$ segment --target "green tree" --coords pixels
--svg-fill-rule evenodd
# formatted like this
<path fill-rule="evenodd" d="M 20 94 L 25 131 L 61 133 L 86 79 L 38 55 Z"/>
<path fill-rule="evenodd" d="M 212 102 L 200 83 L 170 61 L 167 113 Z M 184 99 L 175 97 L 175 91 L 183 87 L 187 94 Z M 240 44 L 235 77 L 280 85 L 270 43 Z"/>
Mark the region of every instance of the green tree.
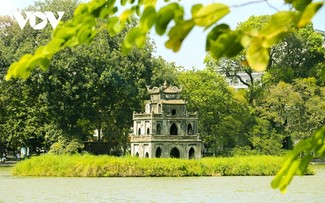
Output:
<path fill-rule="evenodd" d="M 240 146 L 246 145 L 248 141 L 246 130 L 249 125 L 247 125 L 250 121 L 249 115 L 247 113 L 249 110 L 236 99 L 233 92 L 229 89 L 223 78 L 215 72 L 207 70 L 197 71 L 182 71 L 177 79 L 184 89 L 183 90 L 183 96 L 188 102 L 188 106 L 189 110 L 198 112 L 200 118 L 199 123 L 200 134 L 207 148 L 212 148 L 215 154 L 219 153 L 224 150 Z"/>
<path fill-rule="evenodd" d="M 310 138 L 315 131 L 321 127 L 325 119 L 324 112 L 324 102 L 322 101 L 324 88 L 317 85 L 317 80 L 314 78 L 307 78 L 303 79 L 296 79 L 293 84 L 281 82 L 276 85 L 270 86 L 266 92 L 260 104 L 260 108 L 258 110 L 262 118 L 269 120 L 277 130 L 278 133 L 288 136 L 295 142 L 303 139 Z"/>
<path fill-rule="evenodd" d="M 290 132 L 290 129 L 292 129 L 291 125 L 297 121 L 292 118 L 298 119 L 295 111 L 299 106 L 302 102 L 301 95 L 294 89 L 293 85 L 283 82 L 281 82 L 276 85 L 270 86 L 267 91 L 266 91 L 258 109 L 260 114 L 262 118 L 269 120 L 277 130 L 280 134 L 285 134 L 285 132 Z M 288 125 L 288 119 L 291 118 L 291 120 Z"/>
<path fill-rule="evenodd" d="M 114 147 L 126 149 L 128 145 L 128 135 L 133 111 L 139 111 L 146 95 L 146 85 L 158 83 L 164 79 L 171 80 L 175 77 L 176 67 L 160 58 L 156 59 L 152 56 L 153 46 L 149 40 L 145 49 L 132 49 L 127 56 L 123 55 L 120 46 L 125 36 L 125 31 L 114 37 L 110 37 L 107 32 L 103 31 L 98 33 L 93 43 L 87 46 L 82 46 L 67 48 L 54 56 L 47 72 L 36 71 L 26 80 L 1 81 L 1 87 L 8 90 L 2 94 L 4 109 L 8 117 L 2 125 L 9 132 L 3 131 L 1 137 L 5 137 L 14 133 L 13 140 L 26 143 L 32 135 L 38 136 L 43 145 L 56 141 L 60 137 L 65 140 L 81 139 L 85 140 L 96 129 L 104 133 L 99 136 L 99 141 L 103 138 L 120 146 Z M 8 65 L 26 50 L 37 48 L 35 42 L 42 44 L 49 40 L 50 36 L 49 29 L 38 33 L 31 29 L 21 31 L 18 26 L 10 26 L 2 29 L 5 36 L 15 35 L 14 39 L 8 37 L 1 44 L 4 55 L 4 64 Z M 48 3 L 60 10 L 57 5 L 58 1 L 49 1 L 34 5 L 41 9 L 48 9 Z M 132 22 L 126 29 L 130 29 L 136 22 Z M 62 1 L 62 7 L 70 1 Z M 25 42 L 23 38 L 29 39 Z M 10 108 L 16 110 L 11 112 Z"/>
<path fill-rule="evenodd" d="M 248 92 L 248 99 L 253 106 L 260 95 L 264 86 L 277 83 L 281 81 L 292 83 L 294 79 L 299 78 L 316 77 L 321 82 L 322 80 L 320 76 L 321 73 L 320 68 L 323 64 L 325 57 L 324 38 L 317 32 L 313 28 L 312 24 L 310 24 L 305 27 L 300 29 L 295 29 L 281 41 L 270 48 L 270 59 L 264 76 L 261 81 L 259 78 L 254 78 L 255 71 L 250 67 L 246 60 L 246 50 L 243 50 L 238 56 L 230 58 L 224 57 L 218 60 L 214 59 L 208 54 L 205 60 L 207 66 L 224 75 L 231 80 L 239 80 L 243 85 L 247 86 Z M 247 30 L 261 30 L 267 23 L 270 19 L 272 17 L 267 15 L 265 16 L 251 16 L 247 21 L 239 23 L 236 30 L 244 32 Z M 244 73 L 246 77 L 242 77 Z M 249 79 L 246 81 L 247 75 Z"/>
<path fill-rule="evenodd" d="M 298 107 L 298 115 L 296 121 L 292 125 L 291 129 L 293 139 L 297 141 L 309 138 L 313 135 L 313 133 L 323 125 L 325 120 L 325 102 L 323 101 L 325 88 L 317 85 L 317 80 L 314 78 L 306 78 L 302 79 L 298 79 L 294 80 L 294 85 L 295 91 L 299 93 L 302 99 L 302 103 Z"/>
<path fill-rule="evenodd" d="M 275 155 L 279 155 L 282 153 L 283 141 L 283 135 L 280 134 L 276 132 L 275 128 L 272 127 L 270 122 L 267 120 L 256 117 L 255 119 L 256 123 L 252 128 L 250 132 L 249 133 L 249 139 L 251 143 L 253 150 L 257 151 L 258 154 Z"/>
<path fill-rule="evenodd" d="M 0 32 L 1 40 L 0 44 L 1 54 L 1 72 L 0 87 L 3 89 L 0 100 L 2 108 L 2 121 L 0 124 L 2 129 L 0 135 L 6 146 L 15 149 L 22 146 L 29 146 L 34 150 L 37 148 L 47 147 L 59 136 L 63 133 L 58 129 L 56 124 L 51 121 L 48 112 L 48 107 L 46 104 L 46 85 L 41 83 L 43 75 L 38 70 L 26 81 L 17 80 L 7 81 L 3 80 L 8 66 L 24 54 L 36 49 L 38 45 L 43 45 L 49 41 L 51 33 L 49 26 L 41 31 L 34 30 L 29 27 L 21 30 L 15 22 L 9 17 L 4 16 L 0 18 L 1 27 Z M 63 8 L 72 11 L 76 8 L 78 1 L 56 1 L 47 1 L 44 3 L 38 3 L 25 9 L 41 10 L 43 9 L 56 11 Z M 73 15 L 67 12 L 63 19 L 66 20 Z"/>
<path fill-rule="evenodd" d="M 270 54 L 271 54 L 269 67 L 268 67 L 267 71 L 271 74 L 272 80 L 275 83 L 280 81 L 284 81 L 292 84 L 294 80 L 298 78 L 303 78 L 314 77 L 320 82 L 324 81 L 321 77 L 321 67 L 324 66 L 325 54 L 324 39 L 322 35 L 314 30 L 312 24 L 310 24 L 304 28 L 300 29 L 296 29 L 280 42 L 276 46 L 272 47 Z"/>

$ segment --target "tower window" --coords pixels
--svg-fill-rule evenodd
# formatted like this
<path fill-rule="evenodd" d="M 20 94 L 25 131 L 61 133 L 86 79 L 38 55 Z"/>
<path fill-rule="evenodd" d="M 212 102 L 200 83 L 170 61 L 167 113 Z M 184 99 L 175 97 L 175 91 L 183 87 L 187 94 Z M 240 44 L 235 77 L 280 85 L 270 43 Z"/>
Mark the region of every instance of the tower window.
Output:
<path fill-rule="evenodd" d="M 161 135 L 161 125 L 158 123 L 156 127 L 156 133 L 157 135 Z"/>
<path fill-rule="evenodd" d="M 180 158 L 180 154 L 179 150 L 175 147 L 171 150 L 170 155 L 170 157 L 173 158 Z"/>
<path fill-rule="evenodd" d="M 156 151 L 156 158 L 160 158 L 161 156 L 162 151 L 160 147 L 158 147 Z"/>
<path fill-rule="evenodd" d="M 189 151 L 189 159 L 194 159 L 195 157 L 195 151 L 192 146 L 191 149 Z"/>
<path fill-rule="evenodd" d="M 147 128 L 147 135 L 151 134 L 150 133 L 150 128 Z"/>
<path fill-rule="evenodd" d="M 176 115 L 176 109 L 174 109 L 171 111 L 172 115 Z"/>
<path fill-rule="evenodd" d="M 178 129 L 176 124 L 174 123 L 173 123 L 170 128 L 170 135 L 178 135 Z"/>
<path fill-rule="evenodd" d="M 141 128 L 139 128 L 138 131 L 138 135 L 141 135 Z"/>
<path fill-rule="evenodd" d="M 188 124 L 187 131 L 188 136 L 189 135 L 193 135 L 193 128 L 191 124 Z"/>

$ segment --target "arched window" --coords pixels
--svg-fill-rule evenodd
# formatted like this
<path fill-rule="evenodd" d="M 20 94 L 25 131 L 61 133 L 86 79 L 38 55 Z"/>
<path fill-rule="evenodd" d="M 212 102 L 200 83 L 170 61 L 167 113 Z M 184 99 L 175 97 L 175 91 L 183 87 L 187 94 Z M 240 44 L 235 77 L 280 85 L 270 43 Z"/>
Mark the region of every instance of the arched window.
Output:
<path fill-rule="evenodd" d="M 161 125 L 158 123 L 156 126 L 156 133 L 157 135 L 161 135 Z"/>
<path fill-rule="evenodd" d="M 173 123 L 170 128 L 170 135 L 178 135 L 178 129 L 176 124 L 174 123 Z"/>
<path fill-rule="evenodd" d="M 159 114 L 163 111 L 162 110 L 161 104 L 158 104 L 158 112 Z"/>
<path fill-rule="evenodd" d="M 139 157 L 139 153 L 137 151 L 136 153 L 136 157 Z"/>
<path fill-rule="evenodd" d="M 138 135 L 141 135 L 141 128 L 139 128 L 138 131 Z"/>
<path fill-rule="evenodd" d="M 162 151 L 160 147 L 158 147 L 156 151 L 156 158 L 160 158 L 161 156 Z"/>
<path fill-rule="evenodd" d="M 195 157 L 195 151 L 193 147 L 191 147 L 189 151 L 189 159 L 194 159 Z"/>
<path fill-rule="evenodd" d="M 147 128 L 147 135 L 151 134 L 150 133 L 150 128 Z"/>
<path fill-rule="evenodd" d="M 147 151 L 145 154 L 145 158 L 149 158 L 149 153 Z"/>
<path fill-rule="evenodd" d="M 187 131 L 188 136 L 189 135 L 193 135 L 193 128 L 191 124 L 188 124 Z"/>
<path fill-rule="evenodd" d="M 170 157 L 173 158 L 180 158 L 180 154 L 179 150 L 175 147 L 171 150 L 170 155 Z"/>
<path fill-rule="evenodd" d="M 171 111 L 172 115 L 176 115 L 176 109 L 174 109 Z"/>

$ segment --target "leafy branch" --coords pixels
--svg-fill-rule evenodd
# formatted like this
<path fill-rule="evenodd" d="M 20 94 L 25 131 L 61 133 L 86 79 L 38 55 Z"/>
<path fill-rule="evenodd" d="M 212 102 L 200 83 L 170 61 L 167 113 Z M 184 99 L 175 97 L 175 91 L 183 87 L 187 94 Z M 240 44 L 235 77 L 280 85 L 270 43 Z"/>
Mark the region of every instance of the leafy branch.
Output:
<path fill-rule="evenodd" d="M 303 175 L 308 165 L 313 158 L 312 154 L 315 154 L 317 156 L 325 156 L 325 126 L 324 126 L 316 132 L 313 137 L 305 140 L 300 141 L 294 148 L 292 152 L 291 152 L 285 157 L 284 162 L 281 168 L 276 175 L 271 184 L 274 189 L 279 188 L 282 193 L 286 192 L 287 185 L 289 185 L 295 174 Z"/>
<path fill-rule="evenodd" d="M 252 30 L 245 32 L 232 31 L 227 24 L 218 24 L 219 20 L 230 13 L 230 9 L 227 5 L 219 3 L 212 3 L 208 5 L 197 4 L 193 5 L 191 11 L 192 17 L 189 19 L 184 19 L 184 9 L 179 3 L 169 3 L 156 11 L 156 0 L 120 0 L 121 5 L 125 6 L 128 2 L 132 8 L 124 10 L 119 16 L 116 16 L 118 9 L 117 4 L 115 0 L 94 0 L 86 4 L 80 4 L 74 12 L 74 17 L 65 23 L 61 23 L 53 33 L 52 39 L 47 45 L 39 47 L 32 56 L 32 54 L 24 55 L 19 61 L 11 64 L 5 79 L 16 78 L 27 78 L 36 67 L 46 70 L 50 66 L 50 61 L 53 55 L 66 47 L 70 47 L 81 44 L 87 44 L 91 42 L 98 32 L 97 24 L 100 19 L 107 20 L 107 29 L 112 37 L 123 30 L 127 22 L 135 15 L 140 16 L 140 22 L 138 26 L 129 30 L 122 46 L 125 53 L 128 53 L 134 45 L 138 47 L 143 47 L 148 33 L 154 25 L 156 32 L 160 35 L 164 35 L 170 22 L 174 21 L 174 25 L 168 30 L 168 40 L 165 44 L 167 48 L 171 49 L 176 52 L 180 49 L 183 41 L 194 27 L 202 27 L 206 29 L 212 26 L 214 26 L 207 35 L 206 44 L 206 51 L 211 53 L 214 58 L 231 57 L 238 55 L 243 49 L 247 49 L 246 55 L 248 63 L 252 69 L 260 71 L 265 70 L 269 60 L 270 48 L 276 43 L 283 39 L 290 30 L 290 26 L 298 27 L 302 27 L 310 23 L 312 18 L 318 10 L 322 7 L 324 2 L 316 2 L 296 0 L 285 0 L 285 3 L 291 4 L 296 10 L 292 11 L 282 11 L 275 13 L 265 27 L 259 32 Z"/>

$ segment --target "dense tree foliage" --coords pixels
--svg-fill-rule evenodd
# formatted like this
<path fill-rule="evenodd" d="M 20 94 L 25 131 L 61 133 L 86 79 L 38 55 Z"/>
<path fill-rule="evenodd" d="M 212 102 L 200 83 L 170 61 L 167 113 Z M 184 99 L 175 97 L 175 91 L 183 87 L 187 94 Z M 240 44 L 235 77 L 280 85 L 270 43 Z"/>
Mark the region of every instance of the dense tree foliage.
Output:
<path fill-rule="evenodd" d="M 239 80 L 241 84 L 245 85 L 249 90 L 247 95 L 250 102 L 253 106 L 261 93 L 264 86 L 268 86 L 282 81 L 291 83 L 298 78 L 303 78 L 314 77 L 318 80 L 318 84 L 324 83 L 321 74 L 321 69 L 324 65 L 325 57 L 325 47 L 323 46 L 324 40 L 322 35 L 313 29 L 312 23 L 304 28 L 294 30 L 280 42 L 271 47 L 269 55 L 270 60 L 266 69 L 266 72 L 261 80 L 258 78 L 254 77 L 255 72 L 247 62 L 246 56 L 246 50 L 237 56 L 232 58 L 226 58 L 224 57 L 219 60 L 215 60 L 211 55 L 207 55 L 205 62 L 206 66 L 224 75 L 231 80 Z M 239 23 L 236 30 L 256 29 L 261 30 L 272 16 L 252 16 L 247 21 Z"/>
<path fill-rule="evenodd" d="M 265 95 L 261 101 L 259 111 L 262 117 L 270 120 L 281 134 L 289 136 L 294 142 L 311 137 L 314 132 L 324 124 L 325 118 L 324 113 L 325 115 L 324 91 L 324 87 L 317 86 L 315 78 L 307 78 L 303 79 L 296 79 L 292 85 L 284 82 L 281 82 L 275 85 L 271 86 L 265 91 Z"/>
<path fill-rule="evenodd" d="M 225 149 L 233 148 L 239 146 L 247 144 L 247 128 L 247 123 L 250 122 L 249 116 L 246 116 L 249 111 L 244 107 L 246 106 L 239 103 L 234 96 L 233 92 L 229 88 L 221 76 L 214 72 L 205 70 L 203 71 L 190 71 L 182 72 L 179 77 L 179 81 L 182 85 L 184 87 L 183 94 L 188 103 L 188 108 L 192 111 L 198 112 L 200 116 L 199 123 L 199 127 L 202 139 L 203 139 L 207 148 L 213 148 L 213 153 L 217 154 L 221 152 Z"/>
<path fill-rule="evenodd" d="M 223 58 L 217 61 L 209 56 L 206 59 L 206 63 L 209 69 L 216 71 L 231 79 L 239 79 L 241 83 L 247 86 L 247 98 L 255 113 L 255 121 L 257 121 L 250 132 L 251 147 L 246 147 L 241 150 L 235 149 L 236 154 L 246 152 L 251 148 L 251 152 L 260 151 L 264 153 L 269 153 L 280 152 L 282 148 L 289 149 L 293 147 L 302 140 L 308 139 L 309 145 L 306 141 L 302 142 L 307 146 L 311 146 L 315 142 L 314 133 L 325 123 L 324 110 L 324 98 L 323 91 L 324 79 L 322 76 L 322 69 L 324 66 L 325 57 L 324 36 L 313 29 L 311 24 L 304 28 L 296 29 L 286 37 L 279 43 L 270 48 L 270 60 L 261 81 L 253 77 L 254 71 L 246 61 L 245 54 L 241 54 L 231 59 Z M 324 141 L 321 141 L 321 133 L 318 133 L 319 137 L 319 144 L 315 144 L 315 150 L 311 147 L 296 147 L 295 152 L 290 154 L 285 166 L 279 176 L 285 176 L 293 166 L 293 157 L 303 153 L 315 153 L 316 156 L 324 156 Z M 246 22 L 239 24 L 238 29 L 245 29 L 254 27 L 259 30 L 270 16 L 260 16 L 258 17 L 252 17 Z M 283 192 L 291 179 L 281 179 L 278 178 L 279 182 L 273 183 L 273 187 L 280 187 Z M 308 155 L 308 158 L 298 160 L 295 167 L 298 167 L 301 171 L 312 157 Z M 243 73 L 247 75 L 249 79 L 248 81 L 241 77 Z"/>
<path fill-rule="evenodd" d="M 1 28 L 2 36 L 1 46 L 2 54 L 2 77 L 0 85 L 3 90 L 0 98 L 1 106 L 1 137 L 2 143 L 13 148 L 24 146 L 49 148 L 52 143 L 58 140 L 86 140 L 94 133 L 95 128 L 100 132 L 98 140 L 104 139 L 116 145 L 115 149 L 128 149 L 128 134 L 132 121 L 132 112 L 141 110 L 146 94 L 146 85 L 162 83 L 164 80 L 175 81 L 177 67 L 166 62 L 161 58 L 153 58 L 153 44 L 148 40 L 145 49 L 132 49 L 127 56 L 123 55 L 120 46 L 125 36 L 125 31 L 111 38 L 106 31 L 99 32 L 91 45 L 67 48 L 54 56 L 47 72 L 36 71 L 26 80 L 13 80 L 7 81 L 3 80 L 6 67 L 22 55 L 47 42 L 51 35 L 49 27 L 41 31 L 36 31 L 30 28 L 22 30 L 15 24 Z M 59 10 L 72 5 L 71 12 L 79 2 L 61 1 L 57 0 L 42 3 L 38 3 L 28 9 L 36 9 Z M 9 18 L 2 18 L 3 25 L 13 20 Z M 135 25 L 134 21 L 125 28 L 127 29 Z M 72 17 L 71 13 L 66 12 L 65 17 Z"/>
<path fill-rule="evenodd" d="M 233 91 L 225 82 L 224 78 L 214 71 L 208 70 L 190 71 L 181 72 L 178 78 L 184 89 L 182 94 L 188 103 L 189 110 L 198 112 L 200 116 L 199 125 L 200 135 L 205 145 L 207 152 L 217 155 L 267 154 L 277 155 L 281 153 L 282 145 L 284 136 L 271 125 L 271 120 L 266 118 L 260 118 L 257 113 L 257 110 L 252 107 L 242 94 L 242 92 Z"/>
<path fill-rule="evenodd" d="M 286 35 L 292 31 L 290 27 L 300 28 L 305 26 L 310 23 L 312 18 L 323 5 L 325 2 L 317 2 L 296 0 L 284 1 L 286 3 L 291 5 L 293 9 L 288 11 L 280 11 L 271 16 L 268 22 L 258 31 L 255 29 L 250 29 L 235 31 L 231 30 L 228 25 L 219 23 L 220 19 L 230 13 L 230 6 L 219 3 L 212 3 L 208 5 L 196 4 L 192 6 L 190 15 L 186 16 L 183 7 L 179 3 L 166 1 L 164 6 L 156 10 L 156 0 L 152 1 L 144 1 L 124 0 L 120 1 L 121 5 L 127 7 L 118 17 L 113 15 L 118 14 L 119 7 L 115 5 L 115 0 L 94 0 L 86 4 L 81 4 L 76 10 L 72 19 L 60 26 L 53 34 L 52 39 L 47 45 L 39 47 L 36 51 L 34 55 L 25 55 L 19 62 L 13 63 L 10 67 L 6 78 L 17 77 L 27 78 L 36 66 L 46 70 L 49 66 L 49 61 L 53 55 L 66 47 L 74 46 L 79 44 L 90 43 L 95 37 L 101 27 L 97 26 L 101 19 L 109 19 L 107 22 L 107 28 L 111 36 L 113 36 L 121 32 L 134 14 L 138 15 L 140 19 L 138 26 L 129 30 L 123 43 L 123 48 L 124 52 L 129 52 L 134 44 L 138 47 L 143 47 L 146 41 L 147 35 L 154 26 L 158 35 L 163 35 L 167 33 L 169 38 L 165 45 L 175 52 L 179 50 L 183 41 L 194 27 L 201 27 L 207 30 L 211 28 L 206 40 L 206 50 L 210 52 L 213 57 L 218 59 L 224 56 L 231 57 L 238 55 L 242 50 L 247 49 L 246 55 L 247 61 L 254 70 L 265 70 L 269 62 L 269 58 L 270 49 L 273 45 L 283 39 Z M 170 22 L 174 22 L 172 26 L 168 26 Z"/>

